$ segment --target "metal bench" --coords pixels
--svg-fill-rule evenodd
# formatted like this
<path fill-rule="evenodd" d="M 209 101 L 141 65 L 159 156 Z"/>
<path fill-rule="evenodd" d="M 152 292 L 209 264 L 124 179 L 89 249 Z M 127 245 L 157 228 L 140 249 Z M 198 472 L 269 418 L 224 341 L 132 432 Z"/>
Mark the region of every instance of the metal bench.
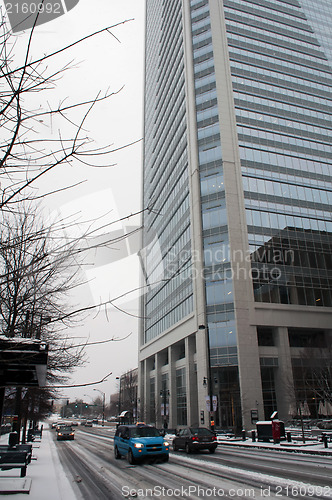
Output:
<path fill-rule="evenodd" d="M 0 466 L 1 470 L 9 470 L 15 468 L 21 468 L 21 477 L 26 477 L 26 471 L 28 463 L 28 452 L 22 450 L 18 451 L 13 449 L 9 450 L 0 450 Z"/>
<path fill-rule="evenodd" d="M 41 439 L 42 437 L 42 430 L 40 429 L 28 429 L 27 438 L 28 441 L 32 441 L 37 437 Z"/>
<path fill-rule="evenodd" d="M 32 456 L 32 444 L 18 444 L 14 446 L 4 445 L 0 445 L 0 452 L 3 451 L 25 451 L 27 452 L 27 456 L 28 464 L 31 462 Z"/>

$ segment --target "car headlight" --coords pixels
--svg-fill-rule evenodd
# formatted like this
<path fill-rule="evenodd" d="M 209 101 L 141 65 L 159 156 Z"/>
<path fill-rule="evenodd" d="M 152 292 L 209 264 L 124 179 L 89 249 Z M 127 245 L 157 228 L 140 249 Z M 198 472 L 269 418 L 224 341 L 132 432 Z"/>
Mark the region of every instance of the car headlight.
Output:
<path fill-rule="evenodd" d="M 134 446 L 136 448 L 143 448 L 144 446 L 144 444 L 142 443 L 135 443 Z"/>
<path fill-rule="evenodd" d="M 170 443 L 168 441 L 164 441 L 163 445 L 164 443 L 164 446 L 170 446 Z"/>

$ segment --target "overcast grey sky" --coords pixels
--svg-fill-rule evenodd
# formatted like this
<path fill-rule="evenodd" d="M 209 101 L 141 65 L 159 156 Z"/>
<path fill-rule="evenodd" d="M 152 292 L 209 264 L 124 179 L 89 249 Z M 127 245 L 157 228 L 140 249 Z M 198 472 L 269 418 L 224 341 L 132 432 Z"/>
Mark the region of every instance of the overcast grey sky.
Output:
<path fill-rule="evenodd" d="M 80 0 L 77 6 L 64 16 L 36 28 L 32 50 L 34 56 L 51 52 L 94 31 L 129 19 L 133 20 L 114 29 L 113 33 L 121 43 L 109 34 L 102 34 L 63 54 L 50 64 L 58 66 L 74 60 L 74 68 L 66 72 L 57 84 L 56 90 L 46 97 L 48 101 L 55 102 L 68 96 L 69 100 L 79 101 L 95 97 L 99 90 L 117 91 L 123 86 L 123 90 L 107 102 L 97 105 L 85 125 L 90 137 L 96 140 L 97 146 L 112 143 L 115 148 L 142 139 L 143 77 L 143 60 L 144 0 Z M 81 220 L 87 220 L 108 213 L 104 222 L 136 212 L 140 209 L 141 161 L 141 143 L 112 154 L 112 161 L 116 166 L 106 169 L 95 169 L 76 164 L 59 168 L 46 176 L 40 186 L 41 192 L 63 186 L 63 182 L 71 184 L 84 179 L 85 183 L 78 188 L 47 198 L 47 208 L 50 212 L 65 216 L 72 213 L 81 214 Z M 68 331 L 68 336 L 74 337 L 79 342 L 87 338 L 91 342 L 101 341 L 114 337 L 121 338 L 130 335 L 125 341 L 87 347 L 88 363 L 84 368 L 77 369 L 71 379 L 73 385 L 101 379 L 108 372 L 113 372 L 108 381 L 96 386 L 64 390 L 63 395 L 73 400 L 77 397 L 89 400 L 85 395 L 97 397 L 93 387 L 105 392 L 107 401 L 111 393 L 117 390 L 117 382 L 115 378 L 127 370 L 137 366 L 137 319 L 119 312 L 112 308 L 105 314 L 104 310 L 91 314 L 77 327 Z M 129 264 L 91 269 L 87 274 L 90 284 L 79 291 L 74 299 L 77 305 L 113 298 L 137 285 L 137 275 L 133 270 L 136 264 L 131 260 Z M 20 34 L 18 38 L 17 53 L 24 47 L 28 35 Z M 120 304 L 133 313 L 137 312 L 135 302 L 130 302 Z M 44 98 L 40 95 L 35 97 L 37 104 Z M 56 124 L 52 124 L 52 133 L 57 133 Z M 131 220 L 132 224 L 137 224 L 139 220 Z"/>

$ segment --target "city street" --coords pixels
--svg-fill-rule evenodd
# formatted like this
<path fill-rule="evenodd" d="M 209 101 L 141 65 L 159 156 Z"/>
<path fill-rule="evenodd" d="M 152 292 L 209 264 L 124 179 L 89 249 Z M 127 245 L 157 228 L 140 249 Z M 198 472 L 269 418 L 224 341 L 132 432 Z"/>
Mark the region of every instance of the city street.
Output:
<path fill-rule="evenodd" d="M 183 452 L 171 453 L 169 463 L 147 463 L 133 466 L 129 465 L 126 459 L 116 460 L 113 455 L 113 431 L 109 428 L 97 428 L 87 429 L 78 427 L 75 433 L 75 440 L 71 442 L 57 442 L 57 448 L 62 464 L 72 477 L 83 498 L 118 499 L 123 497 L 132 498 L 188 498 L 195 499 L 207 497 L 258 498 L 266 497 L 273 498 L 332 498 L 332 461 L 330 456 L 306 455 L 302 454 L 252 448 L 248 449 L 220 444 L 214 456 L 204 452 L 188 456 Z"/>

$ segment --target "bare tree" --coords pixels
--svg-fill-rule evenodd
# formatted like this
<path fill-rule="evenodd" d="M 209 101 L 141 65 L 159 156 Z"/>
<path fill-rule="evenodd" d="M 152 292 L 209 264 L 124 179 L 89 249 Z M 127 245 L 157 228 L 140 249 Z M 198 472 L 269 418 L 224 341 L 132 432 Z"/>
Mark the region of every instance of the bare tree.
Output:
<path fill-rule="evenodd" d="M 67 46 L 38 58 L 34 59 L 31 53 L 31 47 L 35 29 L 35 25 L 27 36 L 26 49 L 19 58 L 15 51 L 16 36 L 7 27 L 4 16 L 0 20 L 0 38 L 2 48 L 0 52 L 0 125 L 2 132 L 0 142 L 0 170 L 1 190 L 0 209 L 11 209 L 18 200 L 38 198 L 38 194 L 32 189 L 37 180 L 60 165 L 76 162 L 94 166 L 110 166 L 109 154 L 115 150 L 109 144 L 97 149 L 84 128 L 88 116 L 97 103 L 108 99 L 118 92 L 100 91 L 97 95 L 80 102 L 68 101 L 65 95 L 54 108 L 34 108 L 28 98 L 38 94 L 42 95 L 56 89 L 58 80 L 70 67 L 70 62 L 52 71 L 48 64 L 59 55 L 68 51 L 74 46 L 87 41 L 93 37 L 107 34 L 117 40 L 112 31 L 115 27 L 126 22 L 104 28 L 96 32 L 87 35 Z M 57 136 L 53 136 L 50 131 L 55 122 L 59 131 L 66 130 L 66 137 L 60 131 Z M 69 187 L 64 185 L 64 189 Z"/>
<path fill-rule="evenodd" d="M 2 222 L 0 228 L 0 293 L 1 297 L 0 306 L 0 325 L 2 333 L 8 337 L 24 337 L 42 339 L 50 345 L 49 351 L 48 378 L 53 381 L 62 379 L 59 374 L 64 373 L 68 374 L 84 361 L 83 346 L 73 347 L 73 341 L 69 339 L 66 330 L 76 320 L 72 318 L 53 321 L 60 316 L 65 316 L 69 307 L 67 297 L 71 291 L 80 281 L 79 268 L 75 251 L 77 240 L 64 246 L 60 236 L 60 228 L 53 224 L 44 225 L 41 216 L 29 206 L 22 206 L 20 212 L 3 214 Z"/>
<path fill-rule="evenodd" d="M 44 222 L 33 202 L 57 192 L 50 189 L 46 194 L 40 194 L 37 189 L 38 180 L 59 166 L 74 163 L 97 167 L 113 166 L 110 154 L 131 144 L 114 148 L 111 144 L 95 147 L 86 129 L 88 118 L 96 106 L 118 93 L 122 89 L 100 91 L 82 101 L 77 101 L 71 96 L 63 96 L 54 107 L 44 96 L 56 89 L 58 80 L 75 65 L 71 62 L 55 67 L 57 55 L 68 53 L 73 46 L 86 43 L 95 36 L 107 36 L 113 42 L 118 41 L 113 30 L 127 21 L 111 26 L 107 26 L 53 52 L 45 53 L 36 59 L 31 50 L 36 24 L 24 35 L 26 42 L 25 50 L 16 52 L 16 36 L 8 29 L 4 16 L 0 18 L 0 126 L 2 131 L 0 141 L 0 285 L 0 332 L 9 337 L 18 336 L 44 339 L 49 345 L 48 382 L 64 384 L 74 368 L 84 363 L 84 344 L 75 344 L 66 330 L 78 321 L 82 313 L 101 305 L 69 307 L 67 297 L 82 280 L 78 265 L 95 240 L 95 228 L 88 227 L 82 238 L 63 238 L 63 232 L 66 227 L 70 229 L 73 223 L 68 221 Z M 61 189 L 75 188 L 74 184 L 67 186 L 65 179 Z M 102 245 L 107 246 L 112 243 L 104 237 Z M 42 97 L 33 105 L 36 95 Z M 60 131 L 53 135 L 54 127 Z"/>
<path fill-rule="evenodd" d="M 328 345 L 327 347 L 315 349 L 315 356 L 313 356 L 312 349 L 308 348 L 304 349 L 301 356 L 303 379 L 303 389 L 311 395 L 312 400 L 320 402 L 328 403 L 328 405 L 332 406 L 332 346 Z"/>
<path fill-rule="evenodd" d="M 138 379 L 138 369 L 133 369 L 135 370 L 130 370 L 121 376 L 120 381 L 120 395 L 121 411 L 130 411 L 134 417 L 137 409 L 137 401 Z"/>

